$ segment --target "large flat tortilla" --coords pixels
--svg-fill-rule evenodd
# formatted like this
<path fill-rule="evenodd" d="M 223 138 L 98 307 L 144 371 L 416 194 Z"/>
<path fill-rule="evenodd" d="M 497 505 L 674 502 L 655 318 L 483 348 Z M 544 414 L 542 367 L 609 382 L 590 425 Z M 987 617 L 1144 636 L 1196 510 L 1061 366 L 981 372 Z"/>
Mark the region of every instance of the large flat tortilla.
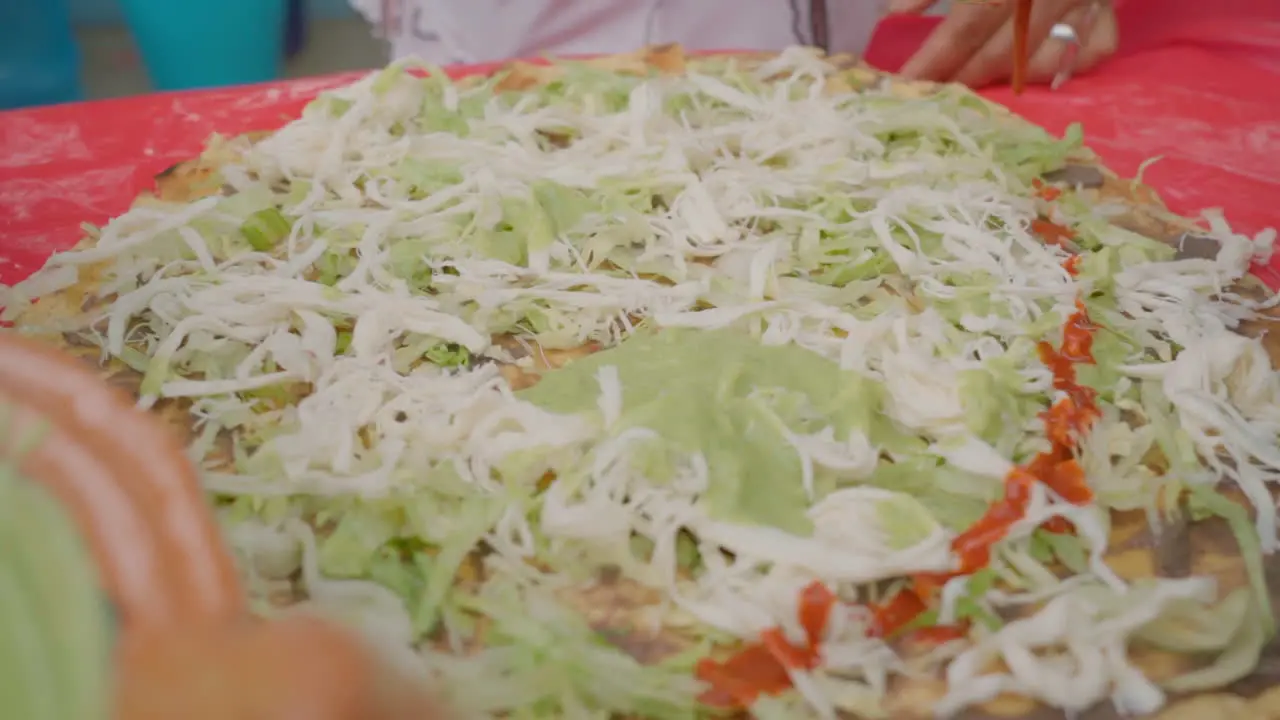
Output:
<path fill-rule="evenodd" d="M 1170 523 L 1156 538 L 1142 512 L 1115 514 L 1109 562 L 1118 574 L 1127 579 L 1208 575 L 1219 579 L 1223 593 L 1246 584 L 1244 567 L 1231 532 L 1221 520 Z M 614 643 L 643 662 L 664 658 L 688 645 L 678 632 L 649 633 L 638 619 L 645 609 L 659 602 L 658 593 L 625 580 L 602 575 L 595 584 L 566 599 Z M 1096 201 L 1123 203 L 1128 212 L 1116 223 L 1194 254 L 1215 253 L 1214 243 L 1198 236 L 1196 223 L 1168 212 L 1151 189 L 1123 179 L 1088 160 L 1068 170 Z M 1172 720 L 1183 718 L 1280 718 L 1280 642 L 1271 643 L 1253 675 L 1222 692 L 1175 699 L 1157 717 Z M 81 269 L 79 282 L 29 308 L 17 321 L 25 332 L 39 335 L 92 363 L 100 364 L 100 350 L 71 341 L 64 331 L 84 327 L 94 311 L 110 300 L 99 296 L 99 266 Z M 262 135 L 250 135 L 217 144 L 199 158 L 172 167 L 157 177 L 155 192 L 138 198 L 138 203 L 190 201 L 220 192 L 219 168 Z M 687 59 L 678 47 L 666 46 L 588 61 L 593 65 L 621 73 L 679 73 L 706 60 Z M 944 693 L 942 681 L 897 678 L 886 704 L 891 718 L 931 718 L 931 704 Z M 1022 698 L 1003 697 L 961 713 L 962 718 L 1061 718 L 1062 713 Z M 593 348 L 559 351 L 533 349 L 534 370 L 507 366 L 503 374 L 517 388 L 537 382 L 537 372 L 560 366 L 590 352 Z M 1194 659 L 1137 647 L 1132 652 L 1133 661 L 1156 681 L 1193 668 Z M 519 92 L 556 79 L 557 67 L 516 62 L 508 66 L 500 88 Z M 833 89 L 849 89 L 882 82 L 887 77 L 847 58 L 831 58 L 843 71 L 829 81 Z M 163 402 L 155 409 L 180 433 L 190 436 L 193 422 L 182 402 Z M 140 374 L 114 361 L 100 367 L 109 381 L 137 392 Z M 1280 367 L 1280 339 L 1266 333 L 1268 323 L 1252 322 L 1241 330 L 1253 336 L 1263 334 L 1274 367 Z M 1273 605 L 1280 609 L 1280 554 L 1266 557 Z M 925 96 L 939 89 L 935 84 L 894 81 L 894 91 L 907 96 Z M 1120 716 L 1105 702 L 1080 717 L 1099 720 Z M 1259 283 L 1239 290 L 1257 297 L 1267 292 Z M 464 576 L 481 572 L 478 562 L 464 567 Z M 741 63 L 760 62 L 762 57 L 740 56 Z"/>

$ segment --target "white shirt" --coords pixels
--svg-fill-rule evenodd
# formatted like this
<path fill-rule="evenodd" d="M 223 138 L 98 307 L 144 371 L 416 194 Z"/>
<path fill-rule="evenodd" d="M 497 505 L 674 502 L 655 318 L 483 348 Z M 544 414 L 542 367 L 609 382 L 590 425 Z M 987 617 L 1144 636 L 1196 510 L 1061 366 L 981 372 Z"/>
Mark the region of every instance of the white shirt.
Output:
<path fill-rule="evenodd" d="M 377 27 L 382 27 L 382 7 L 389 7 L 386 29 L 396 58 L 414 55 L 435 64 L 478 63 L 543 55 L 602 54 L 625 52 L 649 45 L 678 43 L 690 50 L 779 50 L 792 45 L 822 45 L 824 38 L 828 51 L 862 54 L 885 5 L 885 0 L 351 0 L 352 4 Z"/>

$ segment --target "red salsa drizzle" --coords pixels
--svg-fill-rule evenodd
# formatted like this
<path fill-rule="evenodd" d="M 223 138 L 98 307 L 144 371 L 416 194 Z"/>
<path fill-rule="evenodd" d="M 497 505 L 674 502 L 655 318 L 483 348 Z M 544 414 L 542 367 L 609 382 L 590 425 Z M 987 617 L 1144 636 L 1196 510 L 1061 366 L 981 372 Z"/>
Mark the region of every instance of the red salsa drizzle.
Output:
<path fill-rule="evenodd" d="M 1034 178 L 1032 183 L 1035 193 L 1039 198 L 1049 202 L 1052 202 L 1058 199 L 1062 193 L 1061 189 L 1045 183 L 1039 178 Z"/>
<path fill-rule="evenodd" d="M 869 637 L 886 638 L 903 634 L 927 609 L 932 596 L 932 587 L 926 592 L 916 584 L 901 590 L 885 603 L 867 605 L 871 615 L 871 621 L 866 632 Z M 935 626 L 911 629 L 906 636 L 907 642 L 935 644 L 966 636 L 968 631 L 967 622 L 955 625 Z"/>
<path fill-rule="evenodd" d="M 1005 497 L 993 504 L 981 518 L 951 542 L 960 566 L 957 572 L 916 575 L 908 591 L 901 592 L 888 603 L 872 610 L 873 621 L 868 634 L 887 637 L 902 629 L 924 613 L 943 585 L 953 577 L 971 574 L 989 565 L 991 550 L 1025 514 L 1035 482 L 1041 482 L 1070 503 L 1081 505 L 1091 502 L 1093 496 L 1074 454 L 1077 441 L 1100 415 L 1095 402 L 1097 392 L 1076 382 L 1075 364 L 1096 362 L 1091 354 L 1094 326 L 1082 302 L 1076 301 L 1076 311 L 1065 322 L 1060 350 L 1045 341 L 1037 345 L 1038 355 L 1053 374 L 1053 387 L 1066 395 L 1041 415 L 1051 447 L 1021 467 L 1015 467 L 1005 479 Z M 1048 244 L 1065 247 L 1076 237 L 1071 229 L 1039 216 L 1031 221 L 1031 230 Z M 941 641 L 964 636 L 965 625 L 923 628 L 912 632 L 911 639 Z M 1038 197 L 1050 203 L 1060 197 L 1061 191 L 1037 178 L 1031 182 Z M 1072 533 L 1075 529 L 1067 519 L 1056 516 L 1043 524 L 1041 529 L 1057 533 Z M 1068 275 L 1077 276 L 1081 256 L 1072 255 L 1062 263 Z"/>
<path fill-rule="evenodd" d="M 805 634 L 805 644 L 798 646 L 789 641 L 779 628 L 772 628 L 761 634 L 760 642 L 749 644 L 722 662 L 707 657 L 699 661 L 695 670 L 696 677 L 711 686 L 699 696 L 699 701 L 706 706 L 725 709 L 745 709 L 751 706 L 760 695 L 777 695 L 792 687 L 787 670 L 809 670 L 817 667 L 820 658 L 819 645 L 825 633 L 830 614 L 836 603 L 836 596 L 822 583 L 814 581 L 801 592 L 797 618 Z"/>
<path fill-rule="evenodd" d="M 1068 247 L 1075 238 L 1075 232 L 1069 228 L 1039 216 L 1030 222 L 1030 229 L 1046 243 L 1060 247 Z"/>
<path fill-rule="evenodd" d="M 934 646 L 968 637 L 969 629 L 969 622 L 965 622 L 953 625 L 942 625 L 919 628 L 910 632 L 906 637 L 907 644 L 927 645 Z"/>
<path fill-rule="evenodd" d="M 957 572 L 918 575 L 912 580 L 913 594 L 919 599 L 917 615 L 922 612 L 944 584 L 951 578 L 976 572 L 989 563 L 992 546 L 1005 537 L 1011 527 L 1024 517 L 1035 482 L 1043 483 L 1068 502 L 1079 505 L 1090 503 L 1094 497 L 1074 453 L 1079 437 L 1089 429 L 1099 416 L 1095 390 L 1077 383 L 1075 365 L 1095 363 L 1091 350 L 1095 326 L 1091 321 L 1082 302 L 1077 301 L 1076 310 L 1064 324 L 1062 346 L 1058 349 L 1043 341 L 1037 347 L 1041 359 L 1053 374 L 1053 387 L 1064 393 L 1063 397 L 1041 415 L 1051 447 L 1024 465 L 1011 470 L 1005 480 L 1005 497 L 992 505 L 980 519 L 953 540 L 952 549 L 960 562 Z M 1058 533 L 1074 532 L 1073 526 L 1064 518 L 1056 517 L 1042 525 L 1043 530 Z M 902 624 L 914 620 L 913 616 L 906 619 Z"/>
<path fill-rule="evenodd" d="M 869 606 L 872 618 L 867 630 L 868 637 L 888 637 L 897 633 L 927 610 L 926 599 L 911 590 L 901 590 L 885 603 Z"/>
<path fill-rule="evenodd" d="M 1035 483 L 1042 483 L 1070 503 L 1081 505 L 1091 502 L 1094 496 L 1074 455 L 1077 442 L 1099 416 L 1094 389 L 1077 384 L 1075 365 L 1095 363 L 1091 351 L 1095 327 L 1082 302 L 1076 301 L 1076 311 L 1065 321 L 1060 349 L 1042 341 L 1037 347 L 1041 359 L 1053 374 L 1053 387 L 1065 395 L 1041 415 L 1051 447 L 1022 466 L 1016 467 L 1006 476 L 1004 497 L 992 505 L 980 519 L 953 540 L 951 548 L 959 560 L 959 570 L 951 573 L 930 573 L 913 576 L 911 584 L 884 603 L 868 605 L 871 617 L 867 635 L 885 638 L 899 634 L 926 612 L 930 603 L 949 579 L 979 571 L 989 563 L 991 550 L 1025 514 Z M 746 709 L 761 695 L 777 695 L 792 687 L 787 670 L 810 670 L 819 664 L 819 646 L 837 598 L 821 583 L 813 582 L 802 591 L 797 615 L 807 640 L 800 647 L 789 641 L 778 627 L 765 631 L 758 642 L 750 644 L 722 662 L 704 657 L 696 667 L 696 676 L 710 686 L 698 699 L 706 706 L 727 709 Z M 909 642 L 939 643 L 967 636 L 968 624 L 917 628 L 905 636 Z M 1075 531 L 1070 522 L 1056 517 L 1041 527 L 1050 532 L 1068 533 Z M 1063 266 L 1074 275 L 1078 258 L 1072 257 Z"/>

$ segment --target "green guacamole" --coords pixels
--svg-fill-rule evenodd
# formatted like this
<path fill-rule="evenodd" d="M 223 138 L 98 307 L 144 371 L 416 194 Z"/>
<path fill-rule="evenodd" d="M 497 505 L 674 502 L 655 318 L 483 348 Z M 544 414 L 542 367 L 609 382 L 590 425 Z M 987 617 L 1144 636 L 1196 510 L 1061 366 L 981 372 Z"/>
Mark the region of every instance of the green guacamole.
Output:
<path fill-rule="evenodd" d="M 833 428 L 837 439 L 845 439 L 852 430 L 866 431 L 879 409 L 879 389 L 873 382 L 809 350 L 793 345 L 767 346 L 739 330 L 673 330 L 639 332 L 615 347 L 580 360 L 547 375 L 536 385 L 519 393 L 521 397 L 547 410 L 567 414 L 595 411 L 600 393 L 597 371 L 606 366 L 615 366 L 623 389 L 622 429 L 642 426 L 655 432 L 678 453 L 703 453 L 709 466 L 710 482 L 705 498 L 710 516 L 725 521 L 769 525 L 804 536 L 813 530 L 805 512 L 811 503 L 803 487 L 801 458 L 787 436 Z"/>

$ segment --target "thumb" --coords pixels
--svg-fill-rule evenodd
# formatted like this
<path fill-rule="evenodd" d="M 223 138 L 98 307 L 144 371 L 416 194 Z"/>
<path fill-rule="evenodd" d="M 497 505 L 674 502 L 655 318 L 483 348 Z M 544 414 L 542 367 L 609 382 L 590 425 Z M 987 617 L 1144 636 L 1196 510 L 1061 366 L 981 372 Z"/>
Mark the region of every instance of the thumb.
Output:
<path fill-rule="evenodd" d="M 923 12 L 935 4 L 936 0 L 890 0 L 888 8 L 888 14 L 918 14 Z"/>

